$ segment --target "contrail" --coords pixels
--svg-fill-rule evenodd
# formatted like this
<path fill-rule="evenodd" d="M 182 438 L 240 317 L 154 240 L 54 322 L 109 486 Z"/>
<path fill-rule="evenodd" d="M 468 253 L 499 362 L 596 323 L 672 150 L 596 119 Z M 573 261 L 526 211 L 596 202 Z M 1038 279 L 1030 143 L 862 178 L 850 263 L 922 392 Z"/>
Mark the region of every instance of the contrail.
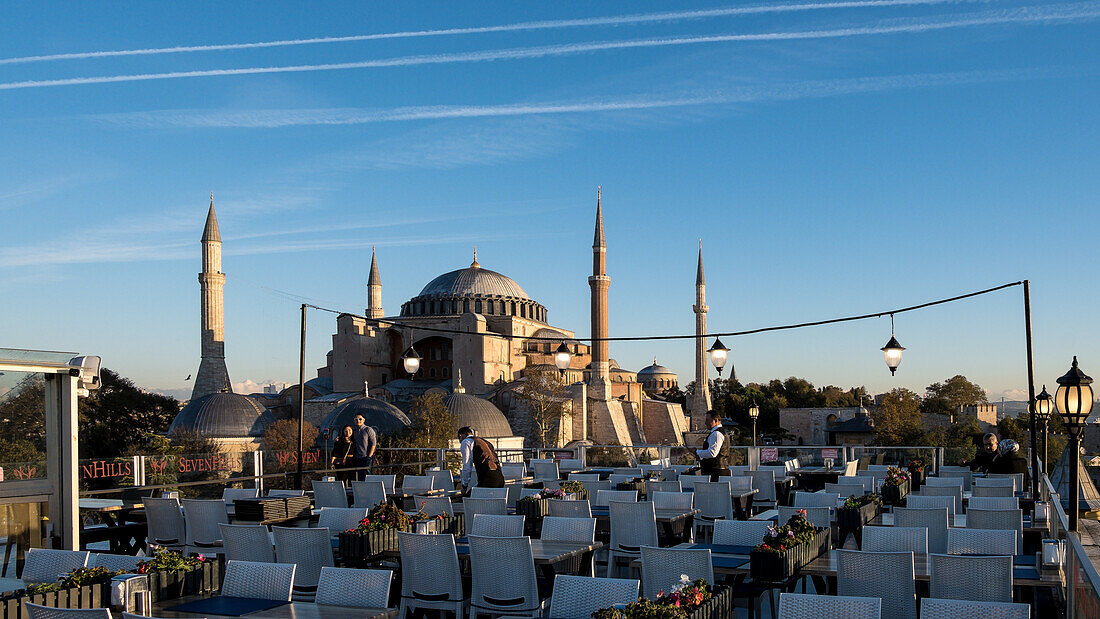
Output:
<path fill-rule="evenodd" d="M 0 65 L 65 60 L 233 50 L 410 38 L 572 28 L 627 25 L 661 22 L 681 21 L 741 15 L 839 9 L 930 5 L 966 2 L 984 2 L 989 0 L 857 0 L 851 1 L 751 6 L 629 15 L 579 19 L 534 21 L 492 26 L 395 32 L 333 37 L 325 37 L 240 43 L 81 52 L 29 56 L 0 59 Z"/>
<path fill-rule="evenodd" d="M 195 113 L 175 110 L 99 116 L 94 118 L 121 125 L 143 128 L 272 128 L 295 126 L 346 125 L 423 120 L 569 114 L 660 109 L 667 108 L 820 98 L 879 91 L 1053 77 L 1069 72 L 1067 68 L 1045 69 L 1044 68 L 884 76 L 795 82 L 771 86 L 742 88 L 700 96 L 685 95 L 660 98 L 627 98 L 623 99 L 483 106 L 439 106 L 403 107 L 390 110 L 346 109 L 261 110 L 236 112 Z"/>
<path fill-rule="evenodd" d="M 522 48 L 414 56 L 340 63 L 204 70 L 40 80 L 0 83 L 0 90 L 143 81 L 201 77 L 323 71 L 509 60 L 571 55 L 590 52 L 621 49 L 706 44 L 710 43 L 822 39 L 900 33 L 918 33 L 975 26 L 1018 23 L 1056 23 L 1100 17 L 1100 3 L 1094 1 L 1045 7 L 1025 7 L 1011 10 L 975 13 L 953 17 L 944 17 L 936 21 L 896 22 L 875 26 L 809 31 L 675 37 L 565 44 Z"/>

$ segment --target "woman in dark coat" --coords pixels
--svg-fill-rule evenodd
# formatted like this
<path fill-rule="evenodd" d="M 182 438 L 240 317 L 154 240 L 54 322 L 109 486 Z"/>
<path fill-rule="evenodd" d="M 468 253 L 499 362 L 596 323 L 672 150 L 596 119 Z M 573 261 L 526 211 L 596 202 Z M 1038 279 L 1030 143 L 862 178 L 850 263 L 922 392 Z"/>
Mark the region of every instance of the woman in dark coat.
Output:
<path fill-rule="evenodd" d="M 1015 440 L 1007 439 L 999 442 L 997 454 L 988 467 L 987 472 L 993 474 L 1007 474 L 1024 473 L 1024 489 L 1031 487 L 1027 460 L 1019 452 L 1019 445 Z"/>
<path fill-rule="evenodd" d="M 351 467 L 354 455 L 352 439 L 353 429 L 350 425 L 346 425 L 339 436 L 335 439 L 330 466 L 332 469 L 341 469 Z M 341 472 L 337 474 L 338 479 L 346 482 L 353 478 L 351 474 L 347 472 Z"/>

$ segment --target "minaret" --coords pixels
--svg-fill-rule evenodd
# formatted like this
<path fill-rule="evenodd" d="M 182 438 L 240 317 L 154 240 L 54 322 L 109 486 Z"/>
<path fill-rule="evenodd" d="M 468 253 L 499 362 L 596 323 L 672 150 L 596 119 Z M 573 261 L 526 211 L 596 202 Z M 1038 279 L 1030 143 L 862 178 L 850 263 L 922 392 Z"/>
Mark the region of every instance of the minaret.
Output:
<path fill-rule="evenodd" d="M 706 315 L 710 307 L 706 306 L 705 289 L 705 279 L 701 243 L 700 239 L 697 270 L 696 287 L 696 299 L 692 309 L 696 315 L 695 387 L 690 404 L 690 411 L 693 430 L 704 430 L 704 415 L 712 407 L 709 389 L 708 372 L 708 356 L 706 339 L 707 325 Z"/>
<path fill-rule="evenodd" d="M 224 288 L 225 276 L 221 269 L 221 241 L 211 193 L 210 205 L 201 241 L 202 251 L 202 272 L 198 274 L 201 293 L 201 359 L 192 393 L 191 400 L 205 395 L 232 389 L 225 362 L 224 341 Z"/>
<path fill-rule="evenodd" d="M 462 384 L 461 373 L 461 368 L 456 368 L 455 374 L 455 378 L 453 384 L 453 393 L 458 394 L 464 394 L 465 390 Z"/>
<path fill-rule="evenodd" d="M 376 260 L 375 250 L 372 245 L 372 259 L 367 287 L 368 295 L 366 313 L 366 317 L 374 319 L 381 319 L 384 315 L 381 296 L 382 290 L 382 285 Z"/>
<path fill-rule="evenodd" d="M 591 292 L 591 331 L 593 339 L 591 350 L 591 360 L 590 396 L 594 399 L 606 399 L 610 398 L 609 383 L 609 342 L 602 338 L 608 337 L 609 330 L 608 321 L 608 292 L 610 281 L 606 268 L 606 247 L 602 215 L 601 190 L 598 186 L 597 195 L 597 208 L 593 249 L 593 275 L 589 277 Z"/>

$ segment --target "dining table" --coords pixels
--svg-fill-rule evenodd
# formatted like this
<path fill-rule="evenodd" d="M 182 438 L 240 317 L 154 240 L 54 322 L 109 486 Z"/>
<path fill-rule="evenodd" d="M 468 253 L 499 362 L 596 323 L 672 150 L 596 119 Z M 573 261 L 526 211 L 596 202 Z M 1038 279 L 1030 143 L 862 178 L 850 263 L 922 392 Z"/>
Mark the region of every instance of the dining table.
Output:
<path fill-rule="evenodd" d="M 324 605 L 307 602 L 291 602 L 238 616 L 244 616 L 256 619 L 391 619 L 398 616 L 399 610 L 395 608 L 366 608 Z M 220 616 L 210 612 L 189 612 L 185 610 L 172 610 L 176 607 L 211 600 L 215 603 L 220 596 L 202 595 L 194 595 L 157 602 L 152 605 L 152 614 L 160 618 L 170 619 L 177 618 L 191 618 Z"/>

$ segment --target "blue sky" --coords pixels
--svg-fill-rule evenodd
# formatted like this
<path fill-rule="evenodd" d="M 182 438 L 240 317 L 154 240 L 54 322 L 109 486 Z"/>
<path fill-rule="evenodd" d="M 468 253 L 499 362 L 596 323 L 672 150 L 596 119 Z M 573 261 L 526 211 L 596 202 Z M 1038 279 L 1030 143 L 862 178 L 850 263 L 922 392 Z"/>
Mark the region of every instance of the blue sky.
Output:
<path fill-rule="evenodd" d="M 111 4 L 9 3 L 0 8 L 0 283 L 6 298 L 0 345 L 99 353 L 106 365 L 153 389 L 181 389 L 198 364 L 198 245 L 209 192 L 213 190 L 225 247 L 227 358 L 234 382 L 296 381 L 299 302 L 361 312 L 372 244 L 377 246 L 388 313 L 440 273 L 469 265 L 474 244 L 482 265 L 509 275 L 549 309 L 550 323 L 587 335 L 591 234 L 596 186 L 602 184 L 609 253 L 612 336 L 691 333 L 697 239 L 704 241 L 711 331 L 730 331 L 884 310 L 1031 278 L 1037 381 L 1052 384 L 1077 353 L 1085 371 L 1100 372 L 1095 318 L 1100 70 L 1100 2 L 1061 3 L 917 0 L 816 3 L 398 3 L 267 3 Z M 819 384 L 916 389 L 962 372 L 998 397 L 1026 388 L 1021 289 L 1011 290 L 897 317 L 897 337 L 908 348 L 896 378 L 889 375 L 878 350 L 891 334 L 888 319 L 726 340 L 743 381 L 797 375 Z M 636 370 L 655 357 L 690 381 L 692 342 L 614 343 L 611 355 Z M 309 318 L 309 366 L 322 366 L 336 321 L 321 312 Z"/>

